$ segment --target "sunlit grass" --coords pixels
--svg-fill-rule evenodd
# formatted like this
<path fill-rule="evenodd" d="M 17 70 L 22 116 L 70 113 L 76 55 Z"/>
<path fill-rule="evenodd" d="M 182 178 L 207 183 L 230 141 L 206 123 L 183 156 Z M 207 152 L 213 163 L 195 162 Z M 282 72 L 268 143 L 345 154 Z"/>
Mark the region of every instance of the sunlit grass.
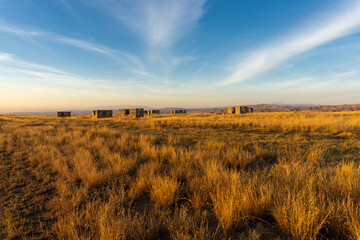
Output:
<path fill-rule="evenodd" d="M 34 238 L 38 237 L 64 239 L 245 239 L 273 238 L 288 239 L 348 238 L 355 239 L 360 238 L 360 170 L 359 161 L 360 112 L 327 113 L 301 112 L 297 113 L 258 113 L 235 116 L 215 114 L 161 115 L 134 120 L 115 117 L 111 119 L 93 119 L 88 116 L 76 116 L 66 119 L 58 119 L 53 116 L 20 116 L 6 115 L 0 116 L 0 152 L 1 160 L 0 197 L 1 203 L 0 238 Z"/>

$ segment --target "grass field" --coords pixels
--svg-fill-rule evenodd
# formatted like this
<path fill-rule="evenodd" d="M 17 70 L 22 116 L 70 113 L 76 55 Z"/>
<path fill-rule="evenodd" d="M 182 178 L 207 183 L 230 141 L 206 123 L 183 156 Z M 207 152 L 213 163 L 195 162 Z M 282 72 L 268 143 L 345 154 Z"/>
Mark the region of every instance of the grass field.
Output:
<path fill-rule="evenodd" d="M 115 117 L 111 119 L 92 119 L 88 116 L 74 116 L 68 119 L 59 119 L 53 116 L 0 115 L 0 239 L 331 239 L 360 239 L 360 112 L 321 113 L 317 112 L 293 112 L 289 113 L 257 113 L 237 116 L 212 114 L 162 115 L 135 120 L 125 120 Z"/>

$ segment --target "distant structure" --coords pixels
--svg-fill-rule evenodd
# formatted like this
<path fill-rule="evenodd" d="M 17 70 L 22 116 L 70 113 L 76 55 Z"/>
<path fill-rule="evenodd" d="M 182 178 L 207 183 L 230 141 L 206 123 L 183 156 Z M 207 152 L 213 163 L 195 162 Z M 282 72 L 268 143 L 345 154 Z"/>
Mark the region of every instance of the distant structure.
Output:
<path fill-rule="evenodd" d="M 160 110 L 144 110 L 144 115 L 145 115 L 160 114 Z"/>
<path fill-rule="evenodd" d="M 186 110 L 171 110 L 171 114 L 185 114 L 186 112 Z"/>
<path fill-rule="evenodd" d="M 228 107 L 228 113 L 233 114 L 238 114 L 253 113 L 253 108 L 250 108 L 246 106 L 236 106 L 234 107 Z"/>
<path fill-rule="evenodd" d="M 233 114 L 235 114 L 235 107 L 228 107 L 228 113 Z"/>
<path fill-rule="evenodd" d="M 71 117 L 71 112 L 57 112 L 57 117 Z"/>
<path fill-rule="evenodd" d="M 143 108 L 134 108 L 130 109 L 119 109 L 118 111 L 119 117 L 125 118 L 123 117 L 132 118 L 139 118 L 144 116 L 144 112 Z"/>
<path fill-rule="evenodd" d="M 92 117 L 101 118 L 111 118 L 113 115 L 113 111 L 111 110 L 92 110 Z"/>

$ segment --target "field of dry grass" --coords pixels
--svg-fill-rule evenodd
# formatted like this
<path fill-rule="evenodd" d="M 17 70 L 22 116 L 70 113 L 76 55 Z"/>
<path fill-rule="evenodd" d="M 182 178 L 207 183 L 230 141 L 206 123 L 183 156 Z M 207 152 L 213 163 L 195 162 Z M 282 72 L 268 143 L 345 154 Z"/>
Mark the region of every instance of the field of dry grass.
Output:
<path fill-rule="evenodd" d="M 360 112 L 321 113 L 317 112 L 294 112 L 290 113 L 259 113 L 237 116 L 212 114 L 162 115 L 135 120 L 111 119 L 92 119 L 88 116 L 74 116 L 68 119 L 59 119 L 53 116 L 0 115 L 0 239 L 360 239 Z"/>

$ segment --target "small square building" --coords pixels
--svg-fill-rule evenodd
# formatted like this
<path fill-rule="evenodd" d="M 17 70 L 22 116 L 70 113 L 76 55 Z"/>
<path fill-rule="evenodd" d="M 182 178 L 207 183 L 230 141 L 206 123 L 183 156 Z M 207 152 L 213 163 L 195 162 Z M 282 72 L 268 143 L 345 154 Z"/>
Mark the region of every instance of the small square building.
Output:
<path fill-rule="evenodd" d="M 145 115 L 160 114 L 160 110 L 145 110 L 144 113 Z"/>
<path fill-rule="evenodd" d="M 171 110 L 171 114 L 185 114 L 186 112 L 186 110 Z"/>
<path fill-rule="evenodd" d="M 131 109 L 119 109 L 118 111 L 119 117 L 126 118 L 139 118 L 144 116 L 144 109 L 142 108 L 133 108 Z"/>
<path fill-rule="evenodd" d="M 231 114 L 240 114 L 251 113 L 253 112 L 253 108 L 250 108 L 246 106 L 237 106 L 233 107 L 228 107 L 228 113 Z"/>
<path fill-rule="evenodd" d="M 228 107 L 228 113 L 233 114 L 235 114 L 235 107 Z"/>
<path fill-rule="evenodd" d="M 109 118 L 113 117 L 113 110 L 92 110 L 92 117 L 101 118 Z"/>
<path fill-rule="evenodd" d="M 71 117 L 71 112 L 57 112 L 57 117 Z"/>

